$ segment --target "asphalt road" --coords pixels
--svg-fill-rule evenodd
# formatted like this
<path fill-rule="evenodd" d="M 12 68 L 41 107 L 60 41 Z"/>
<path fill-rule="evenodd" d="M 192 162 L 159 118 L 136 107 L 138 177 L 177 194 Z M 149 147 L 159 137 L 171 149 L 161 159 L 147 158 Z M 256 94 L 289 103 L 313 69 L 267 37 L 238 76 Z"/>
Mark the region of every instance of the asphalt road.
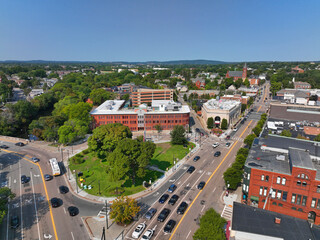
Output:
<path fill-rule="evenodd" d="M 47 174 L 52 174 L 51 168 L 48 162 L 50 158 L 55 157 L 59 160 L 60 155 L 30 146 L 18 147 L 11 143 L 5 143 L 10 149 L 0 151 L 0 170 L 1 168 L 0 183 L 4 186 L 9 186 L 16 195 L 14 199 L 9 204 L 9 213 L 6 220 L 1 226 L 1 234 L 0 239 L 50 239 L 90 239 L 81 216 L 96 216 L 101 209 L 103 205 L 99 204 L 79 198 L 70 192 L 62 195 L 59 191 L 59 186 L 63 185 L 67 186 L 64 176 L 55 177 L 49 181 L 44 181 L 42 175 Z M 16 214 L 20 220 L 20 224 L 19 228 L 15 229 L 10 228 L 10 217 Z M 54 197 L 60 198 L 61 205 L 57 208 L 50 208 L 48 200 Z M 67 210 L 69 206 L 75 206 L 79 209 L 79 213 L 76 217 L 71 217 Z M 39 164 L 43 173 L 41 174 L 39 167 L 30 161 L 31 157 L 38 157 L 40 160 Z M 21 184 L 21 174 L 30 177 L 30 182 L 26 184 Z"/>
<path fill-rule="evenodd" d="M 238 126 L 238 130 L 232 136 L 232 138 L 227 141 L 232 143 L 230 147 L 226 147 L 224 140 L 220 141 L 220 146 L 214 149 L 211 145 L 218 140 L 211 136 L 203 141 L 201 149 L 191 157 L 182 168 L 164 184 L 159 188 L 157 192 L 150 195 L 140 200 L 141 205 L 144 213 L 151 207 L 156 208 L 157 212 L 151 220 L 147 220 L 142 217 L 136 222 L 126 236 L 126 239 L 132 239 L 132 233 L 137 225 L 143 222 L 147 225 L 146 229 L 156 229 L 152 239 L 192 239 L 193 233 L 198 229 L 199 220 L 206 210 L 212 207 L 221 214 L 224 206 L 222 198 L 225 193 L 224 189 L 225 185 L 223 178 L 223 173 L 234 161 L 236 153 L 243 145 L 243 141 L 246 136 L 251 133 L 252 128 L 255 126 L 261 115 L 269 107 L 263 102 L 267 93 L 265 91 L 264 95 L 259 102 L 256 102 L 253 107 L 254 111 L 248 114 L 248 120 Z M 169 205 L 167 200 L 164 204 L 159 204 L 158 200 L 162 194 L 164 194 L 172 183 L 178 186 L 174 193 L 169 193 L 170 197 L 174 194 L 178 194 L 180 198 L 174 206 Z M 165 233 L 163 231 L 164 226 L 172 218 L 176 223 L 175 228 L 171 234 Z M 164 208 L 168 208 L 171 212 L 164 222 L 157 222 L 157 216 Z M 188 204 L 188 208 L 184 214 L 179 216 L 176 211 L 182 200 Z M 202 190 L 198 190 L 197 186 L 200 181 L 205 181 L 207 186 Z M 191 165 L 195 166 L 196 170 L 192 174 L 186 173 L 187 168 Z M 213 155 L 215 151 L 221 151 L 221 156 L 215 158 Z M 200 156 L 200 160 L 193 162 L 193 157 L 196 155 Z M 267 92 L 269 88 L 267 85 Z"/>

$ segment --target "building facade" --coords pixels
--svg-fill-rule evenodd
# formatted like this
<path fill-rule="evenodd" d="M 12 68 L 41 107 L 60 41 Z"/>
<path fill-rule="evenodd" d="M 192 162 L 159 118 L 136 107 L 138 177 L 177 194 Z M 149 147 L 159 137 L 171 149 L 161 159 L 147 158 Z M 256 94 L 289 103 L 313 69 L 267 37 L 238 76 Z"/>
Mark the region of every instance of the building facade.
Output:
<path fill-rule="evenodd" d="M 190 110 L 187 105 L 183 105 L 170 101 L 160 101 L 154 100 L 151 107 L 148 107 L 145 103 L 136 108 L 129 108 L 125 106 L 125 100 L 108 100 L 101 105 L 90 113 L 93 119 L 93 129 L 101 125 L 112 123 L 120 123 L 124 125 L 129 127 L 131 131 L 156 130 L 156 126 L 160 125 L 163 130 L 171 130 L 177 125 L 182 125 L 187 129 L 189 125 L 189 120 Z"/>
<path fill-rule="evenodd" d="M 202 117 L 206 123 L 208 119 L 208 118 L 212 117 L 216 126 L 220 126 L 221 123 L 223 119 L 227 119 L 228 125 L 233 124 L 239 119 L 241 112 L 241 102 L 239 101 L 231 100 L 227 100 L 219 99 L 221 100 L 212 99 L 204 103 L 201 111 Z"/>
<path fill-rule="evenodd" d="M 245 64 L 242 71 L 228 71 L 225 77 L 228 78 L 233 78 L 234 81 L 237 81 L 239 79 L 245 80 L 247 77 L 247 65 Z"/>
<path fill-rule="evenodd" d="M 132 106 L 138 106 L 144 103 L 148 105 L 150 105 L 151 104 L 153 100 L 168 100 L 173 101 L 173 89 L 145 89 L 141 88 L 131 93 L 131 96 Z"/>
<path fill-rule="evenodd" d="M 262 138 L 255 140 L 246 160 L 242 187 L 243 197 L 247 204 L 268 210 L 307 220 L 318 225 L 320 225 L 320 145 L 315 142 L 272 135 L 267 138 Z"/>
<path fill-rule="evenodd" d="M 300 82 L 300 81 L 298 82 L 294 82 L 294 88 L 297 89 L 311 89 L 311 85 L 309 83 L 305 82 Z"/>

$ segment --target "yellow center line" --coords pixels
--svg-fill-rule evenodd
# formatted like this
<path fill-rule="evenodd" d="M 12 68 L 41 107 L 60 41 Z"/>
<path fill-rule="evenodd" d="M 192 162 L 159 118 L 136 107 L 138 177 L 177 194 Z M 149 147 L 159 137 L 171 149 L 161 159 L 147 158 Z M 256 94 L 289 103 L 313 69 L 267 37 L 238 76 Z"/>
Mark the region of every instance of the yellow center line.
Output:
<path fill-rule="evenodd" d="M 46 196 L 49 208 L 51 218 L 54 231 L 54 233 L 56 240 L 58 240 L 58 238 L 55 224 L 54 220 L 51 206 L 47 190 L 43 174 L 42 170 L 39 164 L 40 163 L 35 163 L 28 159 L 25 159 L 27 158 L 20 156 L 22 155 L 18 153 L 13 151 L 7 150 L 2 149 L 2 151 L 9 152 L 7 153 L 12 153 L 31 163 L 35 165 L 39 168 L 41 175 L 44 186 Z"/>
<path fill-rule="evenodd" d="M 195 198 L 192 202 L 189 207 L 183 215 L 176 227 L 171 235 L 169 239 L 170 240 L 172 239 L 175 233 L 179 227 L 184 218 L 195 202 L 199 196 L 200 194 L 208 184 L 212 178 L 216 173 L 224 162 L 233 149 L 237 144 L 239 140 L 236 140 L 235 145 L 234 143 L 228 152 L 218 166 L 215 170 L 211 175 L 207 181 L 207 182 L 204 188 L 198 192 L 197 196 Z M 243 137 L 242 136 L 251 124 L 253 120 L 252 119 L 246 127 L 241 134 L 239 138 Z"/>

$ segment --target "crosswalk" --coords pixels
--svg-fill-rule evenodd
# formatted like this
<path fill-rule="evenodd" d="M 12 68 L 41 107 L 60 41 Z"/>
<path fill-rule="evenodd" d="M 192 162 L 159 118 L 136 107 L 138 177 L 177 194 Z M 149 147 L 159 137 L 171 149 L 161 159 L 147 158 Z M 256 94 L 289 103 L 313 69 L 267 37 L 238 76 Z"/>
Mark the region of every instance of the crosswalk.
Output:
<path fill-rule="evenodd" d="M 225 205 L 221 215 L 221 217 L 225 218 L 227 220 L 231 220 L 232 218 L 232 214 L 233 210 L 232 206 L 228 205 Z"/>

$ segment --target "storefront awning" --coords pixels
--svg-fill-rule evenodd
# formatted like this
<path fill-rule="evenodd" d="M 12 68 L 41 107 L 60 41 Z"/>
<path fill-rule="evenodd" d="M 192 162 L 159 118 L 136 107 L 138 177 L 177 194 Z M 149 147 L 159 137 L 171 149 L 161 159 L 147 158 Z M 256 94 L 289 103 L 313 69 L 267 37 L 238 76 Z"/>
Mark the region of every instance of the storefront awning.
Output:
<path fill-rule="evenodd" d="M 259 202 L 259 197 L 253 196 L 252 196 L 249 198 L 253 201 L 255 201 Z"/>

